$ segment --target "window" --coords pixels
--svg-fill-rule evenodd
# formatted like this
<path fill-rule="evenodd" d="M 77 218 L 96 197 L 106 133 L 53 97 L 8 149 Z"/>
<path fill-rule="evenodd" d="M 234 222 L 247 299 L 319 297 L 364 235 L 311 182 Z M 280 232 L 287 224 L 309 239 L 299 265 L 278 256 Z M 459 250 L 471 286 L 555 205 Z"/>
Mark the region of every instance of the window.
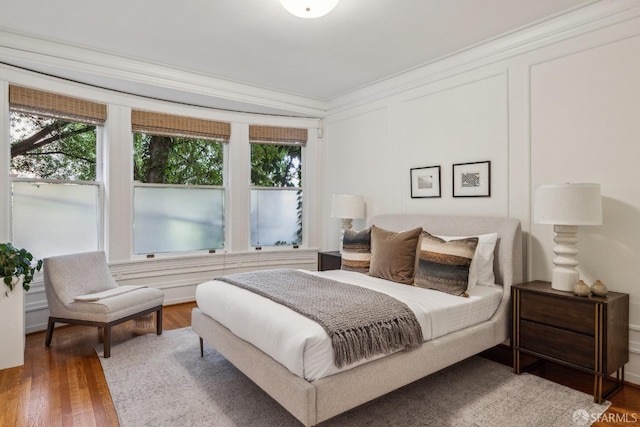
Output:
<path fill-rule="evenodd" d="M 303 199 L 302 172 L 302 149 L 307 140 L 307 129 L 302 129 L 261 126 L 250 126 L 251 164 L 251 245 L 255 247 L 290 245 L 299 245 L 302 241 L 302 221 Z"/>
<path fill-rule="evenodd" d="M 17 247 L 27 247 L 38 258 L 76 252 L 98 250 L 100 246 L 101 224 L 101 170 L 99 144 L 102 126 L 106 118 L 106 105 L 46 92 L 13 85 L 9 89 L 12 196 L 12 240 Z"/>
<path fill-rule="evenodd" d="M 224 158 L 224 143 L 228 142 L 230 134 L 230 125 L 226 123 L 134 110 L 132 114 L 134 165 L 134 253 L 141 254 L 219 249 L 224 247 Z"/>

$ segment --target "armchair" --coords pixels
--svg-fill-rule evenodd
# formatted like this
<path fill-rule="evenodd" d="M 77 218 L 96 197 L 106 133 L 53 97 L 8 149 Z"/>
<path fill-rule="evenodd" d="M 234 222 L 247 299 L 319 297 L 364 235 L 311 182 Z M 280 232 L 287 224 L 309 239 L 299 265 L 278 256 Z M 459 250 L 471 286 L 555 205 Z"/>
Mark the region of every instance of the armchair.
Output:
<path fill-rule="evenodd" d="M 127 285 L 119 286 L 113 278 L 109 270 L 104 252 L 97 251 L 44 258 L 44 278 L 45 290 L 50 312 L 45 345 L 50 346 L 56 322 L 102 327 L 104 340 L 104 357 L 109 359 L 111 347 L 111 330 L 112 326 L 156 312 L 156 322 L 157 336 L 162 334 L 162 307 L 164 296 L 162 291 L 148 287 Z"/>

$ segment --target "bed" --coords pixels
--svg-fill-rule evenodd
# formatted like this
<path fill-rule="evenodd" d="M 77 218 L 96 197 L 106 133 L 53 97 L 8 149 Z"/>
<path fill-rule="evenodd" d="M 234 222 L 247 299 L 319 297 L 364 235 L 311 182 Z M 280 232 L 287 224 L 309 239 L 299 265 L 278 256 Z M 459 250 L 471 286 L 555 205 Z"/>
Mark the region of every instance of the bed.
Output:
<path fill-rule="evenodd" d="M 201 284 L 197 291 L 198 307 L 192 311 L 192 329 L 205 341 L 226 358 L 306 426 L 314 425 L 501 343 L 509 336 L 509 301 L 511 285 L 522 282 L 522 241 L 519 220 L 496 217 L 402 215 L 380 215 L 370 219 L 369 224 L 386 230 L 401 231 L 421 227 L 433 235 L 446 236 L 473 236 L 497 233 L 493 262 L 496 286 L 485 288 L 479 285 L 470 291 L 470 298 L 442 298 L 446 301 L 462 300 L 463 310 L 455 302 L 443 312 L 450 312 L 443 326 L 434 326 L 438 316 L 432 315 L 434 325 L 426 324 L 427 320 L 419 319 L 426 341 L 415 350 L 395 352 L 383 357 L 379 356 L 341 368 L 326 368 L 327 364 L 314 365 L 307 360 L 290 357 L 289 353 L 297 353 L 295 349 L 278 353 L 267 344 L 272 341 L 250 343 L 252 326 L 245 327 L 245 331 L 239 330 L 220 311 L 227 302 L 216 308 L 215 301 L 224 293 L 223 282 L 214 281 Z M 366 286 L 386 288 L 385 280 L 369 278 L 359 273 L 335 271 L 320 274 L 340 281 L 359 280 L 367 282 Z M 482 320 L 469 320 L 465 313 L 480 313 Z M 304 321 L 284 321 L 291 324 Z M 262 322 L 259 317 L 252 322 Z"/>

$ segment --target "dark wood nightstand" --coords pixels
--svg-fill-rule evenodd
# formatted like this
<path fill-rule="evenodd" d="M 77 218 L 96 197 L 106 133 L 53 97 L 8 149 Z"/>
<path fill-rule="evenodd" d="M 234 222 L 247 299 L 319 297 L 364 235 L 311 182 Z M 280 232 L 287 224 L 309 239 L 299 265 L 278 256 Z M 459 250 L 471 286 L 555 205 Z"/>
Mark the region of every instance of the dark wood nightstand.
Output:
<path fill-rule="evenodd" d="M 512 286 L 512 297 L 513 319 L 511 340 L 513 349 L 514 371 L 519 374 L 544 360 L 548 360 L 594 374 L 594 401 L 600 403 L 622 388 L 624 380 L 624 365 L 628 362 L 629 322 L 629 294 L 609 292 L 603 297 L 579 297 L 570 292 L 552 290 L 550 282 L 534 281 Z M 532 355 L 541 360 L 523 368 L 520 363 L 520 353 Z M 609 390 L 603 392 L 603 379 L 616 372 L 616 381 Z"/>
<path fill-rule="evenodd" d="M 326 251 L 322 252 L 318 252 L 318 271 L 332 270 L 341 269 L 341 253 L 338 251 Z"/>

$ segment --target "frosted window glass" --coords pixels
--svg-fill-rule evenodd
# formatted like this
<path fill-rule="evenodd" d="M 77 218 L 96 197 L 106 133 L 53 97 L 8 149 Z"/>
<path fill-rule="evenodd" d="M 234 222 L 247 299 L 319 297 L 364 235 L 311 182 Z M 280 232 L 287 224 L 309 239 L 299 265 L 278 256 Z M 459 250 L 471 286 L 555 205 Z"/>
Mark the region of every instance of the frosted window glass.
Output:
<path fill-rule="evenodd" d="M 33 182 L 13 182 L 12 214 L 13 240 L 14 246 L 28 249 L 37 258 L 80 252 L 99 250 L 99 186 L 94 184 L 66 184 Z"/>
<path fill-rule="evenodd" d="M 298 190 L 251 190 L 251 246 L 269 246 L 299 244 L 302 227 L 299 217 L 301 217 L 301 202 L 302 192 Z"/>
<path fill-rule="evenodd" d="M 136 254 L 187 251 L 209 249 L 218 249 L 224 247 L 224 190 L 218 189 L 151 187 L 134 187 L 134 245 Z"/>

